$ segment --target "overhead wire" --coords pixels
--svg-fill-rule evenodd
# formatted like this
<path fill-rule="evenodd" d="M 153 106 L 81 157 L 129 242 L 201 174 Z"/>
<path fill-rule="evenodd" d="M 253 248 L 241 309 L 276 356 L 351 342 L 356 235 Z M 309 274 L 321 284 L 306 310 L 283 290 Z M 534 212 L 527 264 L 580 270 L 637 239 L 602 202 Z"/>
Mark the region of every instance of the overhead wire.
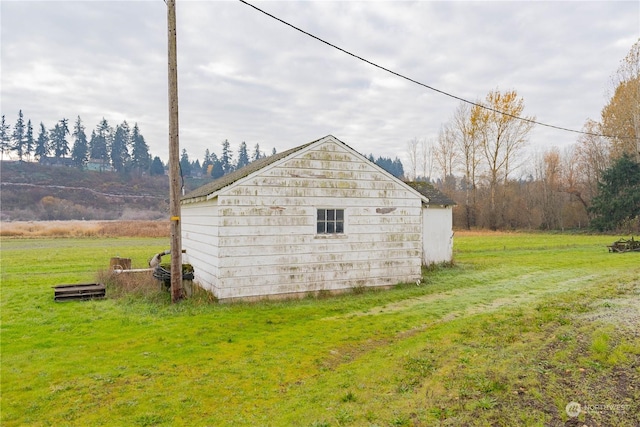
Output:
<path fill-rule="evenodd" d="M 273 19 L 301 33 L 352 57 L 400 78 L 430 90 L 471 105 L 480 108 L 509 117 L 536 125 L 563 131 L 579 134 L 599 137 L 629 139 L 638 139 L 633 137 L 615 136 L 572 129 L 565 127 L 550 124 L 508 113 L 477 102 L 472 101 L 426 84 L 400 73 L 378 64 L 323 39 L 284 20 L 244 0 L 239 0 L 240 2 Z"/>

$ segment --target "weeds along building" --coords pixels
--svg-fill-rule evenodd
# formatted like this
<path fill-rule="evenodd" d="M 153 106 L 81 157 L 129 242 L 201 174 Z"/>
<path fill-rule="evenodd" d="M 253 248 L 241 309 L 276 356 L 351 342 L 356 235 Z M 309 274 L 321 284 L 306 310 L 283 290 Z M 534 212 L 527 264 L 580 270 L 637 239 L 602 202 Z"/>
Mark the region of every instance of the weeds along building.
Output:
<path fill-rule="evenodd" d="M 339 291 L 357 287 L 386 286 L 404 282 L 414 282 L 421 278 L 421 265 L 450 261 L 452 256 L 452 201 L 426 183 L 403 183 L 333 136 L 326 137 L 260 160 L 186 194 L 181 200 L 181 224 L 184 261 L 193 265 L 197 283 L 221 300 L 300 295 L 320 291 Z"/>

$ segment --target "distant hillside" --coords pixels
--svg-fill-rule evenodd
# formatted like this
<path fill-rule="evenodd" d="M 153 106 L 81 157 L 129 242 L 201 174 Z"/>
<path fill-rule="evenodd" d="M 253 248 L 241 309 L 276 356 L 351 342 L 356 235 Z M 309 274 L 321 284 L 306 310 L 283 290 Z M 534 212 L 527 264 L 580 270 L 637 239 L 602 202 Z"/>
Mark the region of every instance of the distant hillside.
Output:
<path fill-rule="evenodd" d="M 25 220 L 69 220 L 74 219 L 97 220 L 128 219 L 158 219 L 167 217 L 169 200 L 169 181 L 167 176 L 128 176 L 110 172 L 81 171 L 75 168 L 46 166 L 35 163 L 3 161 L 0 166 L 0 216 L 2 221 Z M 204 180 L 188 179 L 185 183 L 186 192 L 205 183 Z"/>

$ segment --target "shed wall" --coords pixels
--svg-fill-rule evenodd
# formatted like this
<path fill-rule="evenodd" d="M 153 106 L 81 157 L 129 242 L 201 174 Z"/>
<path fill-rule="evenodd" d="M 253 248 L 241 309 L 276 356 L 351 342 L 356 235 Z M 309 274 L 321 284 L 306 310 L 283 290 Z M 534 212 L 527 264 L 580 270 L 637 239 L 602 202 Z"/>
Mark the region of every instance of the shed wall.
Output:
<path fill-rule="evenodd" d="M 334 142 L 325 142 L 302 152 L 297 156 L 237 182 L 218 193 L 215 209 L 211 206 L 201 209 L 197 208 L 205 202 L 183 205 L 183 244 L 195 268 L 196 280 L 213 291 L 220 299 L 237 298 L 326 290 L 336 290 L 362 286 L 381 286 L 416 280 L 421 275 L 422 235 L 422 216 L 421 199 L 412 191 L 389 177 L 364 160 Z M 336 208 L 345 210 L 345 233 L 341 235 L 316 235 L 316 213 L 317 208 Z M 214 221 L 209 215 L 217 215 Z"/>
<path fill-rule="evenodd" d="M 216 285 L 219 272 L 219 248 L 220 242 L 218 225 L 219 221 L 217 199 L 194 204 L 188 204 L 181 207 L 182 246 L 186 251 L 182 261 L 193 264 L 196 280 L 201 286 L 217 295 L 218 291 Z"/>
<path fill-rule="evenodd" d="M 448 207 L 429 206 L 423 208 L 423 264 L 428 265 L 436 263 L 448 262 L 452 261 L 453 245 L 452 216 L 452 208 Z"/>

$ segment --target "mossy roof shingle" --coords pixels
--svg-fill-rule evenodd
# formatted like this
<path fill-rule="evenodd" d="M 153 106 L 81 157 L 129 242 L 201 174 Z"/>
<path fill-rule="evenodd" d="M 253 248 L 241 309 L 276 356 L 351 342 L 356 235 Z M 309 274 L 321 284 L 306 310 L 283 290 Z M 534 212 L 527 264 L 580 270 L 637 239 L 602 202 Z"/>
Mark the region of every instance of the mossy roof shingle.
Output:
<path fill-rule="evenodd" d="M 452 206 L 457 204 L 451 199 L 437 189 L 431 184 L 424 181 L 413 181 L 411 182 L 406 182 L 406 184 L 413 188 L 421 194 L 429 199 L 429 204 L 442 205 Z"/>

